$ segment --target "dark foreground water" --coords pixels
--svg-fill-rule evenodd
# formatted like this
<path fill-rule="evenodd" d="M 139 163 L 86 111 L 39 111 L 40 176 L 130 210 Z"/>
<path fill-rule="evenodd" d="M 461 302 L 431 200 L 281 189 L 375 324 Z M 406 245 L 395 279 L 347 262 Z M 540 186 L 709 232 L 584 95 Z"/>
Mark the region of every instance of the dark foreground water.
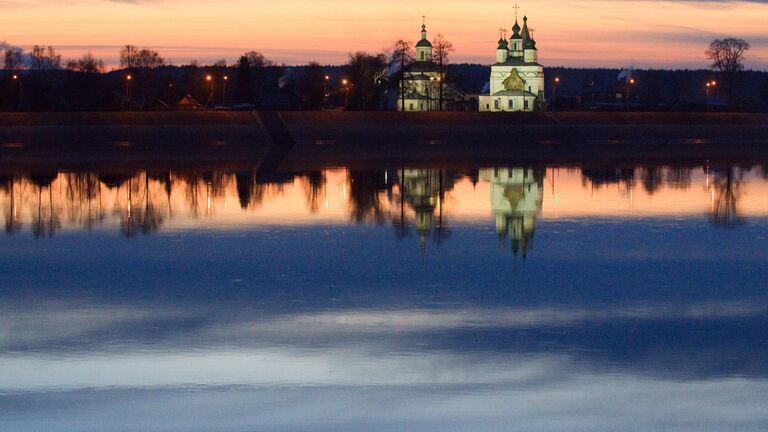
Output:
<path fill-rule="evenodd" d="M 254 171 L 146 170 L 3 175 L 0 190 L 0 214 L 8 234 L 0 238 L 0 431 L 604 431 L 630 430 L 765 431 L 768 427 L 768 188 L 763 168 L 736 166 L 656 167 L 503 167 L 468 169 L 331 170 L 266 176 Z"/>

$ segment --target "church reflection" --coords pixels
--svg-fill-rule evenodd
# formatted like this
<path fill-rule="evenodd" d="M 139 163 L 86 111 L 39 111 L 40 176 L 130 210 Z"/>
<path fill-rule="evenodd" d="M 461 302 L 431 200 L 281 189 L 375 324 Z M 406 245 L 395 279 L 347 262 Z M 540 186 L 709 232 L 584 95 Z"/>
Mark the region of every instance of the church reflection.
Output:
<path fill-rule="evenodd" d="M 538 216 L 542 209 L 544 180 L 545 174 L 543 169 L 527 168 L 494 168 L 480 171 L 480 181 L 489 181 L 491 186 L 491 206 L 496 220 L 496 231 L 500 239 L 509 238 L 514 256 L 521 253 L 524 259 L 532 246 Z"/>
<path fill-rule="evenodd" d="M 741 209 L 749 168 L 726 166 L 699 168 L 697 180 L 693 180 L 694 167 L 600 167 L 562 168 L 568 187 L 556 191 L 555 182 L 561 171 L 529 166 L 502 166 L 494 168 L 448 169 L 406 167 L 386 170 L 343 169 L 294 172 L 266 172 L 257 170 L 193 169 L 104 170 L 100 172 L 45 172 L 0 174 L 0 200 L 6 233 L 11 235 L 27 231 L 37 238 L 51 237 L 66 229 L 113 228 L 127 238 L 156 233 L 169 223 L 195 227 L 198 219 L 233 218 L 244 224 L 259 224 L 267 215 L 270 223 L 292 223 L 283 217 L 288 214 L 294 220 L 332 220 L 345 223 L 392 225 L 396 239 L 411 241 L 424 255 L 432 244 L 436 247 L 449 240 L 466 216 L 464 204 L 471 201 L 473 209 L 483 211 L 471 217 L 493 217 L 497 236 L 510 244 L 503 249 L 526 258 L 531 251 L 538 221 L 545 208 L 545 194 L 550 212 L 577 187 L 596 193 L 618 194 L 628 208 L 632 209 L 634 196 L 643 195 L 646 200 L 659 194 L 688 190 L 695 181 L 705 184 L 706 197 L 712 197 L 709 212 L 712 222 L 724 226 L 735 226 L 745 221 Z"/>

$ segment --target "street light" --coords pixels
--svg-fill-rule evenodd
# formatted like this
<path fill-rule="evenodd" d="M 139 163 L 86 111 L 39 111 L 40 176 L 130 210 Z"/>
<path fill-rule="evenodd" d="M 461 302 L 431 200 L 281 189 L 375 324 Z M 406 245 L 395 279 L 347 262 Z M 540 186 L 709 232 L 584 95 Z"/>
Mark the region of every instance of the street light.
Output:
<path fill-rule="evenodd" d="M 222 103 L 226 103 L 225 99 L 226 95 L 226 88 L 228 80 L 228 75 L 224 75 L 223 78 L 223 82 L 222 99 Z"/>
<path fill-rule="evenodd" d="M 710 90 L 714 89 L 717 85 L 717 82 L 713 80 L 714 81 L 707 82 L 705 86 L 705 90 L 706 94 L 705 103 L 707 110 L 709 109 Z"/>
<path fill-rule="evenodd" d="M 636 82 L 634 78 L 629 78 L 627 81 L 626 87 L 626 91 L 625 104 L 626 111 L 629 111 L 629 104 L 630 90 L 630 86 L 634 86 Z"/>
<path fill-rule="evenodd" d="M 349 81 L 346 79 L 342 79 L 342 84 L 345 90 L 345 108 L 349 109 Z"/>
<path fill-rule="evenodd" d="M 131 110 L 131 104 L 130 87 L 130 83 L 133 79 L 132 75 L 128 74 L 125 78 L 126 97 L 129 111 Z"/>
<path fill-rule="evenodd" d="M 558 84 L 560 83 L 560 79 L 561 78 L 557 77 L 554 79 L 552 93 L 552 111 L 555 112 L 556 89 Z"/>
<path fill-rule="evenodd" d="M 210 85 L 210 91 L 209 95 L 208 102 L 209 105 L 213 105 L 214 101 L 214 83 L 213 76 L 209 74 L 205 76 L 205 78 L 208 83 L 209 81 Z"/>

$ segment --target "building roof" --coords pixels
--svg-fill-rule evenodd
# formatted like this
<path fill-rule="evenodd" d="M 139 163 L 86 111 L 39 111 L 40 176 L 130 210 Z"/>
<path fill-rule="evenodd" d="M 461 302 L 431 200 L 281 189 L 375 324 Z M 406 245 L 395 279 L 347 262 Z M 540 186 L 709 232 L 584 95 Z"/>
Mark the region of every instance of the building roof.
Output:
<path fill-rule="evenodd" d="M 505 50 L 509 48 L 509 45 L 507 41 L 503 38 L 501 38 L 498 43 L 498 49 L 503 50 Z"/>
<path fill-rule="evenodd" d="M 430 41 L 426 39 L 421 39 L 416 45 L 416 47 L 432 47 L 432 45 Z"/>
<path fill-rule="evenodd" d="M 506 62 L 493 64 L 493 66 L 541 66 L 538 62 L 525 62 L 522 57 L 512 57 L 508 57 Z"/>
<path fill-rule="evenodd" d="M 530 97 L 534 98 L 538 97 L 534 94 L 530 92 L 523 90 L 503 90 L 493 94 L 492 96 L 509 96 Z"/>
<path fill-rule="evenodd" d="M 521 28 L 516 18 L 515 24 L 512 26 L 513 34 L 511 37 L 511 39 L 521 39 L 520 32 Z"/>
<path fill-rule="evenodd" d="M 437 67 L 434 62 L 430 61 L 417 61 L 412 64 L 407 68 L 407 72 L 437 72 Z"/>

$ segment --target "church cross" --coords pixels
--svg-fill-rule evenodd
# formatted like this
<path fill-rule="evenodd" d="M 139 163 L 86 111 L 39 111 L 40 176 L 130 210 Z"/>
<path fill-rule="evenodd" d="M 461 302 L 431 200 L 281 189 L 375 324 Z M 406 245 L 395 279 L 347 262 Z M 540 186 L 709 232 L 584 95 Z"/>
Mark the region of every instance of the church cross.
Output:
<path fill-rule="evenodd" d="M 513 8 L 515 11 L 515 18 L 517 21 L 518 15 L 518 13 L 520 8 L 518 4 L 515 4 L 513 7 Z"/>
<path fill-rule="evenodd" d="M 503 27 L 498 29 L 500 33 L 500 37 L 504 39 L 506 39 L 506 31 Z"/>
<path fill-rule="evenodd" d="M 534 35 L 536 31 L 536 29 L 535 28 L 531 27 L 529 30 L 532 40 Z"/>
<path fill-rule="evenodd" d="M 426 15 L 424 15 L 422 16 L 423 20 L 423 24 L 425 27 L 426 21 Z"/>

